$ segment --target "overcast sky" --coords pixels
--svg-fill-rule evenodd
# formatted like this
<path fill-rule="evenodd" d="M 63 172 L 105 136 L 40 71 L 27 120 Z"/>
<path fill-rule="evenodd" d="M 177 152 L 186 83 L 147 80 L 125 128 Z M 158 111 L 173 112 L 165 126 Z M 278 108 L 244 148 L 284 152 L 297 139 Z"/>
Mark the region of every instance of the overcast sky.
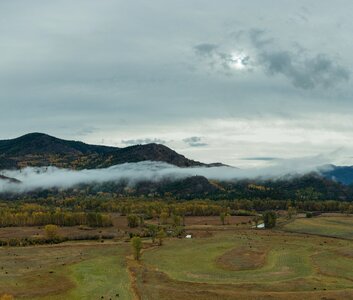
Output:
<path fill-rule="evenodd" d="M 32 131 L 43 132 L 60 137 L 123 147 L 131 144 L 152 142 L 163 143 L 188 157 L 206 162 L 220 161 L 239 166 L 265 164 L 275 158 L 288 158 L 324 154 L 340 150 L 335 163 L 350 163 L 353 155 L 353 86 L 352 82 L 353 42 L 353 0 L 307 0 L 303 1 L 275 0 L 224 0 L 212 1 L 198 0 L 94 1 L 0 0 L 0 138 L 12 138 Z"/>

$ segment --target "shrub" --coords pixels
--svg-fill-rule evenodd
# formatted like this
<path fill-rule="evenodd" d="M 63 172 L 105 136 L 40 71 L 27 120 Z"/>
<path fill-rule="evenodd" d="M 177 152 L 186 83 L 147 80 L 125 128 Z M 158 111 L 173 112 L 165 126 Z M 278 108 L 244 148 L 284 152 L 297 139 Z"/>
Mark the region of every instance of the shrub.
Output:
<path fill-rule="evenodd" d="M 276 222 L 277 216 L 275 212 L 271 211 L 267 211 L 263 213 L 263 217 L 265 228 L 272 228 L 276 226 Z"/>
<path fill-rule="evenodd" d="M 142 243 L 142 241 L 140 237 L 134 237 L 131 239 L 131 243 L 133 251 L 133 255 L 135 260 L 139 260 L 141 255 Z"/>
<path fill-rule="evenodd" d="M 313 217 L 313 213 L 311 212 L 306 212 L 306 218 L 312 218 Z"/>
<path fill-rule="evenodd" d="M 44 227 L 46 235 L 46 237 L 50 240 L 54 240 L 58 238 L 59 236 L 58 230 L 58 226 L 50 224 Z"/>
<path fill-rule="evenodd" d="M 128 224 L 128 225 L 130 228 L 134 228 L 139 226 L 139 218 L 138 216 L 134 214 L 131 214 L 127 216 Z"/>

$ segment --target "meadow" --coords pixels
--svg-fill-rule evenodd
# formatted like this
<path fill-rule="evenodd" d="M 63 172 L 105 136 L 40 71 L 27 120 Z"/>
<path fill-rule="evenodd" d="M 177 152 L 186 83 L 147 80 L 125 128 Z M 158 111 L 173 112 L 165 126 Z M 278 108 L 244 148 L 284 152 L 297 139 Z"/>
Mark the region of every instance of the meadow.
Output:
<path fill-rule="evenodd" d="M 289 231 L 303 233 L 335 237 L 349 239 L 353 239 L 353 220 L 352 216 L 335 216 L 325 216 L 313 218 L 299 218 L 292 222 L 284 226 L 284 229 Z"/>
<path fill-rule="evenodd" d="M 272 230 L 261 230 L 252 228 L 250 224 L 240 226 L 234 222 L 229 225 L 220 225 L 214 217 L 200 217 L 186 220 L 186 233 L 191 234 L 194 238 L 166 238 L 161 246 L 152 243 L 150 238 L 143 238 L 142 261 L 132 260 L 130 243 L 118 238 L 113 240 L 65 242 L 61 244 L 23 247 L 0 247 L 0 295 L 5 293 L 13 295 L 17 299 L 153 299 L 353 299 L 353 242 L 347 229 L 351 226 L 353 218 L 342 215 L 333 217 L 298 218 Z M 338 224 L 334 228 L 330 230 L 330 224 Z"/>
<path fill-rule="evenodd" d="M 98 299 L 102 297 L 109 299 L 132 299 L 128 274 L 125 260 L 127 245 L 112 243 L 78 242 L 68 242 L 60 245 L 0 248 L 0 294 L 10 294 L 16 298 L 35 299 Z"/>

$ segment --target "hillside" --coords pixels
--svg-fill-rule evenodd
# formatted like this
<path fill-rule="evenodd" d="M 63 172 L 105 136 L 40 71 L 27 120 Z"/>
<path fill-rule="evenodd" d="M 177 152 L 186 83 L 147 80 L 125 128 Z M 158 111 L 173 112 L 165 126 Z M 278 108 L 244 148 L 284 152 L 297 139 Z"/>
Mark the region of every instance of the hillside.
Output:
<path fill-rule="evenodd" d="M 0 152 L 2 155 L 18 157 L 28 155 L 39 155 L 37 154 L 45 155 L 49 154 L 68 155 L 84 155 L 98 153 L 102 154 L 117 149 L 113 147 L 90 145 L 77 141 L 70 141 L 61 139 L 48 135 L 40 133 L 30 133 L 14 139 L 6 140 L 0 140 Z"/>
<path fill-rule="evenodd" d="M 113 165 L 131 162 L 138 162 L 147 160 L 156 161 L 161 161 L 181 167 L 204 166 L 212 166 L 191 160 L 163 145 L 157 144 L 138 145 L 122 148 L 93 145 L 86 144 L 82 142 L 65 140 L 61 139 L 41 133 L 31 133 L 14 139 L 6 140 L 0 140 L 0 169 L 19 169 L 28 166 L 36 167 L 45 166 L 53 166 L 72 169 L 97 168 L 109 167 Z"/>
<path fill-rule="evenodd" d="M 337 166 L 331 165 L 329 169 L 328 167 L 327 170 L 322 171 L 321 174 L 327 178 L 344 184 L 348 185 L 353 183 L 353 166 Z"/>

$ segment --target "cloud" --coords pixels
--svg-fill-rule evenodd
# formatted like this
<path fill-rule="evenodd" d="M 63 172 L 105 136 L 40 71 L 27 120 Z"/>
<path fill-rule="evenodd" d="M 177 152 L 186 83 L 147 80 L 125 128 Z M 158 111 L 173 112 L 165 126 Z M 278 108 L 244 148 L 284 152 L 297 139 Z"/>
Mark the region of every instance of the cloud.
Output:
<path fill-rule="evenodd" d="M 321 53 L 308 54 L 298 42 L 297 47 L 301 51 L 285 50 L 278 50 L 279 47 L 273 38 L 268 38 L 265 31 L 256 29 L 252 29 L 249 33 L 250 40 L 257 51 L 258 64 L 264 68 L 267 74 L 271 76 L 280 74 L 286 77 L 295 87 L 303 89 L 312 89 L 318 87 L 322 87 L 327 88 L 332 87 L 341 82 L 350 80 L 350 70 L 331 59 L 328 55 Z"/>
<path fill-rule="evenodd" d="M 194 137 L 191 137 L 183 139 L 183 143 L 184 142 L 190 146 L 193 147 L 201 147 L 206 146 L 209 144 L 202 142 L 202 137 L 192 136 Z"/>
<path fill-rule="evenodd" d="M 104 169 L 82 170 L 78 171 L 74 170 L 61 169 L 54 167 L 33 168 L 29 167 L 21 170 L 5 171 L 1 173 L 7 177 L 19 179 L 22 183 L 12 183 L 6 180 L 0 180 L 0 192 L 11 192 L 16 193 L 29 191 L 39 189 L 60 188 L 65 189 L 73 187 L 79 184 L 87 184 L 109 182 L 113 181 L 118 182 L 122 180 L 128 184 L 133 185 L 141 181 L 150 181 L 157 182 L 166 178 L 174 180 L 198 175 L 211 179 L 226 181 L 240 179 L 278 179 L 284 176 L 295 176 L 321 170 L 322 166 L 327 164 L 331 161 L 333 153 L 329 155 L 320 155 L 312 157 L 298 158 L 283 160 L 274 160 L 270 166 L 262 168 L 257 168 L 241 169 L 229 167 L 210 167 L 180 168 L 166 163 L 160 162 L 145 161 L 136 163 L 127 163 Z"/>
<path fill-rule="evenodd" d="M 223 71 L 227 75 L 232 75 L 231 70 L 240 69 L 245 69 L 251 66 L 251 59 L 249 55 L 245 55 L 241 52 L 237 53 L 232 53 L 225 50 L 221 50 L 219 45 L 214 44 L 202 43 L 194 46 L 195 53 L 204 60 L 207 61 L 208 65 L 213 69 L 217 69 Z"/>
<path fill-rule="evenodd" d="M 152 138 L 154 139 L 149 138 L 145 138 L 143 139 L 136 139 L 122 140 L 121 142 L 124 144 L 129 145 L 146 144 L 152 143 L 165 144 L 166 142 L 165 140 L 157 138 Z"/>
<path fill-rule="evenodd" d="M 204 43 L 194 46 L 197 55 L 208 61 L 209 64 L 213 69 L 218 67 L 226 71 L 227 76 L 233 74 L 240 69 L 252 70 L 257 67 L 262 69 L 270 76 L 281 75 L 288 79 L 296 88 L 305 89 L 313 89 L 317 87 L 329 88 L 333 87 L 342 82 L 347 82 L 350 78 L 350 70 L 333 59 L 329 55 L 320 52 L 314 53 L 308 53 L 297 41 L 295 45 L 296 51 L 292 49 L 288 49 L 282 50 L 277 41 L 273 37 L 268 37 L 268 33 L 264 30 L 256 29 L 252 29 L 246 32 L 240 31 L 231 35 L 236 38 L 239 45 L 244 44 L 241 48 L 245 47 L 246 43 L 250 42 L 254 51 L 254 58 L 247 54 L 235 54 L 226 43 L 217 45 L 216 44 Z M 224 48 L 227 50 L 219 50 Z"/>
<path fill-rule="evenodd" d="M 262 64 L 268 74 L 272 76 L 275 75 L 280 74 L 288 78 L 295 87 L 306 89 L 312 89 L 319 86 L 325 88 L 332 87 L 343 81 L 348 81 L 350 77 L 350 73 L 348 69 L 336 63 L 324 54 L 318 54 L 312 57 L 302 57 L 295 53 L 287 51 L 276 51 L 272 52 L 268 51 L 264 51 L 259 54 L 260 63 Z"/>
<path fill-rule="evenodd" d="M 158 137 L 166 140 L 170 146 L 194 159 L 210 162 L 220 160 L 229 164 L 238 164 L 236 157 L 267 155 L 284 157 L 311 154 L 345 145 L 353 149 L 353 136 L 348 133 L 343 137 L 339 126 L 343 125 L 342 118 L 353 113 L 352 95 L 353 87 L 341 74 L 332 75 L 335 65 L 349 70 L 353 64 L 351 41 L 353 1 L 345 1 L 345 5 L 338 5 L 332 1 L 276 1 L 276 5 L 269 6 L 266 0 L 242 1 L 226 0 L 220 5 L 214 1 L 203 1 L 201 6 L 197 1 L 170 1 L 161 0 L 147 1 L 68 1 L 12 0 L 0 2 L 0 39 L 3 46 L 0 50 L 0 139 L 12 138 L 30 132 L 46 132 L 52 135 L 97 144 L 104 139 L 105 144 L 121 146 L 121 140 L 149 137 Z M 321 74 L 327 74 L 339 88 L 321 88 L 319 72 L 314 70 L 315 77 L 306 76 L 314 88 L 298 79 L 316 67 L 304 67 L 305 61 L 313 61 L 321 53 L 333 63 Z M 274 127 L 269 129 L 271 134 L 264 134 L 262 129 L 278 118 L 297 121 L 296 130 L 302 132 L 297 140 L 281 141 L 282 135 L 278 136 Z M 221 119 L 245 120 L 243 128 L 231 129 L 225 134 L 225 128 L 220 127 L 211 135 L 212 124 Z M 204 136 L 209 147 L 184 147 L 185 132 L 190 136 Z M 289 52 L 290 63 L 279 70 L 273 67 L 276 52 Z M 336 114 L 338 126 L 327 129 L 326 121 L 331 113 Z M 320 132 L 305 130 L 302 125 L 314 119 L 316 127 L 321 127 Z M 261 120 L 255 131 L 242 135 L 251 122 Z M 287 137 L 292 136 L 285 124 L 280 127 Z M 307 16 L 308 23 L 296 17 L 298 13 Z M 348 118 L 347 132 L 353 132 L 353 126 Z M 233 65 L 247 65 L 241 72 Z M 84 129 L 91 126 L 97 129 L 90 132 Z M 318 136 L 321 140 L 320 144 L 312 141 Z M 268 54 L 261 61 L 260 53 Z M 273 74 L 267 72 L 271 65 Z M 292 44 L 300 44 L 301 50 Z M 320 57 L 318 65 L 323 63 Z"/>
<path fill-rule="evenodd" d="M 245 160 L 260 161 L 270 161 L 278 159 L 279 158 L 273 157 L 245 157 L 240 159 Z"/>
<path fill-rule="evenodd" d="M 215 53 L 218 47 L 217 45 L 213 44 L 204 43 L 202 44 L 196 45 L 194 48 L 197 53 L 198 54 L 204 56 L 210 56 Z"/>

